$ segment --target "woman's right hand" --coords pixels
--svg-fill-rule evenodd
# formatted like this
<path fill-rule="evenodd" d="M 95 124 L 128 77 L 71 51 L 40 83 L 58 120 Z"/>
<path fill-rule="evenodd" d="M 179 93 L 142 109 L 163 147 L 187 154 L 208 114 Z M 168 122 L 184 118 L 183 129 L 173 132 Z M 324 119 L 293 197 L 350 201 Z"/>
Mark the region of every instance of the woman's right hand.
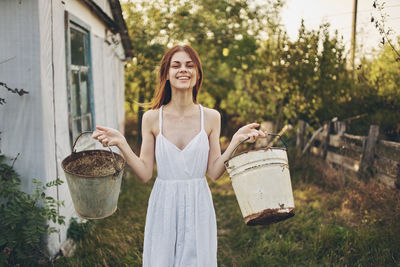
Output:
<path fill-rule="evenodd" d="M 120 146 L 123 142 L 127 142 L 124 136 L 117 130 L 112 128 L 100 126 L 96 126 L 97 130 L 93 132 L 92 136 L 93 138 L 98 140 L 104 147 L 111 146 Z"/>

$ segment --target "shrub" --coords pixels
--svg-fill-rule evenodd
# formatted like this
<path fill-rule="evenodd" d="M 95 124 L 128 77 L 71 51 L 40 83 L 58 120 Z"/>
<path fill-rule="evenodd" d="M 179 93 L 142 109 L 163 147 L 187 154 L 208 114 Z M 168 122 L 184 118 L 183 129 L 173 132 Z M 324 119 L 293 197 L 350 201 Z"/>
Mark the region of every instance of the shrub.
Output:
<path fill-rule="evenodd" d="M 58 215 L 57 208 L 65 204 L 45 194 L 46 189 L 63 183 L 59 178 L 44 185 L 40 181 L 32 180 L 35 185 L 35 189 L 31 195 L 20 190 L 21 181 L 18 174 L 14 171 L 13 167 L 1 162 L 0 163 L 0 261 L 0 266 L 12 266 L 19 264 L 26 266 L 36 265 L 47 261 L 47 257 L 46 252 L 42 251 L 43 244 L 41 238 L 46 234 L 57 232 L 56 228 L 47 226 L 47 219 L 59 224 L 65 224 L 64 219 L 66 217 Z"/>

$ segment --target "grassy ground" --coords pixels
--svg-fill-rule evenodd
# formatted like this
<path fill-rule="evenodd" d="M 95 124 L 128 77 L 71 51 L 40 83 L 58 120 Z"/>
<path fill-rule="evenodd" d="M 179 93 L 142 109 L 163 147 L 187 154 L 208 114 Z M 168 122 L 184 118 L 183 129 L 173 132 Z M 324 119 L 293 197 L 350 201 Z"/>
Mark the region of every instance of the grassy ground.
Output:
<path fill-rule="evenodd" d="M 301 158 L 291 154 L 290 163 L 296 210 L 296 214 L 293 218 L 272 225 L 250 227 L 245 225 L 229 179 L 226 175 L 216 182 L 209 183 L 212 193 L 217 216 L 218 234 L 218 266 L 343 266 L 400 266 L 400 203 L 399 192 L 385 188 L 372 180 L 365 182 L 350 178 L 339 170 L 333 169 L 316 158 Z M 141 266 L 141 256 L 143 248 L 143 235 L 147 204 L 153 182 L 144 185 L 138 181 L 131 172 L 127 172 L 123 183 L 117 212 L 109 218 L 84 225 L 75 225 L 72 232 L 77 242 L 76 254 L 70 258 L 62 257 L 55 261 L 54 266 Z"/>

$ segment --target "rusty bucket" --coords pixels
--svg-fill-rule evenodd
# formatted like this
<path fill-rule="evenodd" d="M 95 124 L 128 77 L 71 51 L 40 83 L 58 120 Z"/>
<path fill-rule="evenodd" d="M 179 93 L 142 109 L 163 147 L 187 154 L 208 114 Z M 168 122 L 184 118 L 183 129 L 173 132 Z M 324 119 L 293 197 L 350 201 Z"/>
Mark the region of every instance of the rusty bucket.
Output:
<path fill-rule="evenodd" d="M 281 221 L 294 216 L 294 202 L 287 155 L 287 147 L 280 135 L 270 133 L 271 136 L 279 136 L 284 146 L 285 147 L 268 147 L 245 152 L 232 157 L 238 146 L 247 140 L 247 139 L 238 144 L 230 155 L 230 159 L 225 162 L 226 168 L 232 181 L 232 185 L 246 225 L 265 225 Z"/>
<path fill-rule="evenodd" d="M 75 146 L 79 138 L 84 134 L 93 132 L 83 132 L 74 142 L 72 154 L 65 158 L 62 162 L 62 167 L 65 173 L 68 185 L 75 210 L 79 217 L 86 219 L 101 219 L 110 216 L 116 211 L 125 162 L 124 158 L 120 155 L 114 152 L 108 146 L 109 150 L 88 150 L 76 152 Z"/>

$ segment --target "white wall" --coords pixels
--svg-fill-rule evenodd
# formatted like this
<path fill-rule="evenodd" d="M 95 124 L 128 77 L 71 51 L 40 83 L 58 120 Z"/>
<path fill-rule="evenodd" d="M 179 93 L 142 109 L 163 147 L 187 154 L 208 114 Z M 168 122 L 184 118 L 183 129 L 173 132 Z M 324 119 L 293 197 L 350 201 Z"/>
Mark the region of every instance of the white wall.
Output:
<path fill-rule="evenodd" d="M 31 192 L 33 188 L 32 178 L 47 182 L 58 178 L 64 181 L 63 185 L 48 191 L 47 194 L 64 201 L 66 205 L 60 209 L 60 214 L 66 217 L 67 224 L 71 216 L 75 215 L 67 184 L 61 166 L 61 161 L 72 152 L 69 137 L 68 110 L 66 78 L 64 14 L 65 9 L 91 27 L 92 68 L 96 121 L 112 127 L 122 126 L 121 119 L 124 109 L 123 96 L 123 64 L 120 59 L 122 49 L 121 44 L 109 46 L 104 40 L 106 30 L 102 22 L 93 15 L 88 8 L 76 0 L 32 0 L 26 1 L 0 0 L 0 62 L 6 61 L 0 65 L 0 81 L 6 83 L 13 88 L 23 88 L 30 93 L 21 97 L 7 92 L 0 86 L 0 96 L 8 102 L 0 107 L 1 152 L 11 159 L 21 153 L 14 166 L 21 177 L 24 191 Z M 66 238 L 67 226 L 60 228 L 60 233 L 49 236 L 47 246 L 51 255 L 55 255 Z"/>
<path fill-rule="evenodd" d="M 45 153 L 45 138 L 42 134 L 43 122 L 41 117 L 42 111 L 42 93 L 40 85 L 40 43 L 39 28 L 38 1 L 28 1 L 2 0 L 0 4 L 0 62 L 5 62 L 0 65 L 0 81 L 6 83 L 9 87 L 27 90 L 29 94 L 21 96 L 7 92 L 4 88 L 0 86 L 0 97 L 5 98 L 7 103 L 0 106 L 0 129 L 2 141 L 1 146 L 2 153 L 9 158 L 15 158 L 17 153 L 21 153 L 14 165 L 16 171 L 22 176 L 22 189 L 27 192 L 31 192 L 33 188 L 32 178 L 45 181 L 45 165 L 43 161 Z"/>
<path fill-rule="evenodd" d="M 61 165 L 62 160 L 71 153 L 71 146 L 69 136 L 68 109 L 66 79 L 65 33 L 64 18 L 64 6 L 61 1 L 55 0 L 39 0 L 40 40 L 40 73 L 42 96 L 42 115 L 43 127 L 42 132 L 45 142 L 45 149 L 46 153 L 42 159 L 45 165 L 45 171 L 46 183 L 57 178 L 65 182 L 60 186 L 51 188 L 46 193 L 59 200 L 65 202 L 65 206 L 60 208 L 59 213 L 66 217 L 67 226 L 61 226 L 51 223 L 49 224 L 61 230 L 58 234 L 51 234 L 47 239 L 47 245 L 50 255 L 56 254 L 65 239 L 69 221 L 71 217 L 75 215 L 66 180 Z"/>
<path fill-rule="evenodd" d="M 46 169 L 53 173 L 50 177 L 57 177 L 65 182 L 58 188 L 58 192 L 53 190 L 52 195 L 65 202 L 66 206 L 60 209 L 60 214 L 66 217 L 68 223 L 71 216 L 76 216 L 73 207 L 64 173 L 61 167 L 61 161 L 71 153 L 71 145 L 69 139 L 69 135 L 66 76 L 64 12 L 68 12 L 82 21 L 90 27 L 91 41 L 92 76 L 94 95 L 95 117 L 95 123 L 117 128 L 119 123 L 117 114 L 124 108 L 123 101 L 121 105 L 115 104 L 122 99 L 116 97 L 124 91 L 124 87 L 113 83 L 116 78 L 116 72 L 123 77 L 123 68 L 114 68 L 115 64 L 110 63 L 116 59 L 122 67 L 122 63 L 117 53 L 121 51 L 121 44 L 112 47 L 104 41 L 106 29 L 102 22 L 94 16 L 86 6 L 75 0 L 62 2 L 56 0 L 52 0 L 52 9 L 48 10 L 48 0 L 40 0 L 42 13 L 41 18 L 41 45 L 43 57 L 41 66 L 42 88 L 49 97 L 42 102 L 48 102 L 47 106 L 51 106 L 54 111 L 53 116 L 44 114 L 43 121 L 49 122 L 46 128 L 54 128 L 47 132 L 47 149 L 49 149 Z M 66 237 L 67 227 L 61 227 L 60 235 L 54 234 L 48 238 L 48 248 L 52 255 L 56 253 Z M 56 150 L 56 154 L 50 152 Z M 54 71 L 50 71 L 52 66 Z"/>

